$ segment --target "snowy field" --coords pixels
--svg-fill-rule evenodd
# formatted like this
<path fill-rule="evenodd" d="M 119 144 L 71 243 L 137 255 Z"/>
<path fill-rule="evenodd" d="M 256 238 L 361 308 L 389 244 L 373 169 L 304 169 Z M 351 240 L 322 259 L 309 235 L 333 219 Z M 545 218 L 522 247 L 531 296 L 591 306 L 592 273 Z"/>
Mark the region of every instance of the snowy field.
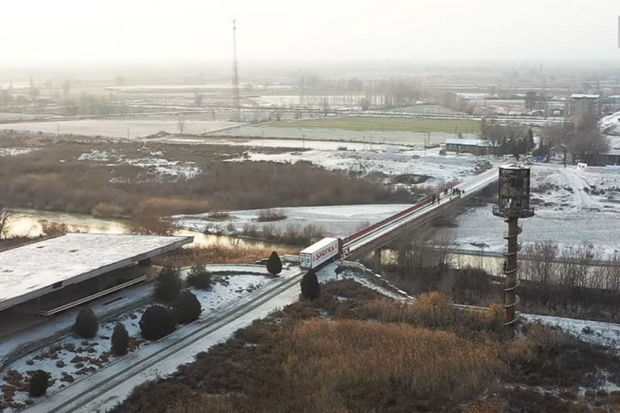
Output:
<path fill-rule="evenodd" d="M 620 167 L 588 167 L 584 171 L 572 166 L 564 168 L 560 165 L 533 165 L 531 171 L 531 197 L 535 212 L 535 217 L 519 220 L 524 232 L 518 237 L 523 244 L 541 241 L 553 241 L 564 247 L 576 247 L 584 243 L 601 249 L 607 254 L 611 255 L 615 252 L 620 252 Z M 485 250 L 501 251 L 505 245 L 503 234 L 507 225 L 499 218 L 492 215 L 492 204 L 484 207 L 471 209 L 457 219 L 459 226 L 456 230 L 456 241 L 458 248 L 480 250 L 471 243 L 486 243 Z"/>
<path fill-rule="evenodd" d="M 293 151 L 276 154 L 266 154 L 258 150 L 246 152 L 243 157 L 233 159 L 229 161 L 269 161 L 285 163 L 295 163 L 301 161 L 306 161 L 327 169 L 358 173 L 363 175 L 373 172 L 377 172 L 390 176 L 409 174 L 429 177 L 420 185 L 431 186 L 457 180 L 463 180 L 476 174 L 478 169 L 489 160 L 466 154 L 458 156 L 454 155 L 438 155 L 439 149 L 415 150 L 404 146 L 390 145 L 364 145 L 350 148 L 349 144 L 340 146 L 341 150 L 330 148 L 321 148 L 315 143 L 315 149 L 303 151 Z"/>
<path fill-rule="evenodd" d="M 47 394 L 53 394 L 66 387 L 75 381 L 84 378 L 118 358 L 110 353 L 110 339 L 116 322 L 123 323 L 131 338 L 130 347 L 131 353 L 151 344 L 140 337 L 139 321 L 147 306 L 121 316 L 117 319 L 101 324 L 96 337 L 92 339 L 84 339 L 71 335 L 66 337 L 34 354 L 23 357 L 10 364 L 4 371 L 0 384 L 5 389 L 0 404 L 10 403 L 6 395 L 11 395 L 10 399 L 17 405 L 28 403 L 27 380 L 28 372 L 41 369 L 51 373 L 51 384 Z M 220 276 L 220 281 L 209 291 L 191 289 L 201 303 L 203 311 L 199 319 L 204 319 L 217 309 L 232 303 L 267 283 L 270 279 L 263 275 L 256 275 L 254 270 L 252 274 L 242 274 L 227 276 Z M 195 323 L 178 328 L 190 330 L 196 327 Z M 177 365 L 184 361 L 177 360 Z"/>
<path fill-rule="evenodd" d="M 192 215 L 180 215 L 175 217 L 180 226 L 200 232 L 207 230 L 215 232 L 241 232 L 246 224 L 251 224 L 260 229 L 264 226 L 270 226 L 283 229 L 290 225 L 298 225 L 303 226 L 312 224 L 322 228 L 326 235 L 337 236 L 345 236 L 373 223 L 388 217 L 406 208 L 409 204 L 387 204 L 383 205 L 353 205 L 277 208 L 287 217 L 282 220 L 271 222 L 256 222 L 262 210 L 231 211 L 228 219 L 220 221 L 210 221 L 208 213 Z M 235 231 L 230 231 L 231 225 Z"/>
<path fill-rule="evenodd" d="M 149 136 L 163 131 L 169 133 L 179 133 L 179 125 L 177 120 L 150 120 L 104 119 L 102 120 L 86 120 L 43 122 L 28 122 L 0 124 L 0 130 L 13 130 L 80 135 L 89 136 L 99 136 L 117 138 L 137 138 Z M 193 134 L 202 134 L 216 131 L 235 126 L 235 122 L 186 120 L 184 124 L 184 133 Z"/>
<path fill-rule="evenodd" d="M 446 139 L 455 137 L 455 133 L 435 132 L 429 134 L 422 132 L 380 131 L 359 131 L 330 128 L 307 128 L 262 126 L 258 126 L 242 126 L 238 128 L 233 128 L 220 132 L 215 133 L 219 136 L 225 136 L 259 138 L 300 139 L 327 140 L 347 142 L 363 142 L 381 144 L 391 144 L 412 146 L 420 149 L 424 147 L 425 139 L 430 136 L 430 143 L 435 144 L 444 143 Z M 476 134 L 463 134 L 463 138 L 477 138 Z"/>

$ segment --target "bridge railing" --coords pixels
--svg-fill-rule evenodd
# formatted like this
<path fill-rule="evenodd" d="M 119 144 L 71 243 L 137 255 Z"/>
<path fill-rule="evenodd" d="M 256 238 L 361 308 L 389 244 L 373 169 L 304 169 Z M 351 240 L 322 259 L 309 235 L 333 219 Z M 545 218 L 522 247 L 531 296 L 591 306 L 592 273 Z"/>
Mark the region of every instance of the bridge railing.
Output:
<path fill-rule="evenodd" d="M 384 225 L 389 223 L 394 220 L 408 214 L 429 204 L 430 204 L 431 200 L 432 199 L 428 198 L 427 199 L 401 211 L 385 219 L 374 224 L 364 228 L 342 239 L 343 245 L 356 239 Z"/>

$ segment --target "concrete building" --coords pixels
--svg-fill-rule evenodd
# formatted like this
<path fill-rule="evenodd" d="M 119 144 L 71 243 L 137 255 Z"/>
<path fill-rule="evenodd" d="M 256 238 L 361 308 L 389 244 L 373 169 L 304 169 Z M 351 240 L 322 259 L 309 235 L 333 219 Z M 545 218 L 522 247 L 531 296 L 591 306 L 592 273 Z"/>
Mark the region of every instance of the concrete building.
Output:
<path fill-rule="evenodd" d="M 144 281 L 150 274 L 150 259 L 166 252 L 174 250 L 192 242 L 193 237 L 102 234 L 68 234 L 61 236 L 7 250 L 0 252 L 0 319 L 7 310 L 49 316 L 96 299 Z"/>
<path fill-rule="evenodd" d="M 467 153 L 471 153 L 477 155 L 483 155 L 492 153 L 493 149 L 492 143 L 486 140 L 476 139 L 447 139 L 445 143 L 445 152 Z"/>
<path fill-rule="evenodd" d="M 568 110 L 568 114 L 572 116 L 575 115 L 582 115 L 588 113 L 598 116 L 601 110 L 601 102 L 600 95 L 596 94 L 572 94 L 569 100 Z"/>

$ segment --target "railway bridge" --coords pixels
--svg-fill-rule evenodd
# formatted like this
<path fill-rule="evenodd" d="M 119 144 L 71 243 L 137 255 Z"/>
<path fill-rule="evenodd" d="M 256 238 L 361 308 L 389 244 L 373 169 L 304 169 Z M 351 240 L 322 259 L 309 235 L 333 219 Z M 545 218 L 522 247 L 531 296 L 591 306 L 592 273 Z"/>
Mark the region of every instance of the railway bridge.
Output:
<path fill-rule="evenodd" d="M 498 168 L 492 168 L 466 181 L 453 187 L 454 190 L 449 190 L 433 198 L 425 200 L 398 213 L 346 237 L 341 240 L 341 259 L 358 259 L 371 252 L 385 246 L 394 239 L 444 213 L 448 210 L 453 208 L 464 200 L 472 197 L 489 186 L 498 183 Z"/>

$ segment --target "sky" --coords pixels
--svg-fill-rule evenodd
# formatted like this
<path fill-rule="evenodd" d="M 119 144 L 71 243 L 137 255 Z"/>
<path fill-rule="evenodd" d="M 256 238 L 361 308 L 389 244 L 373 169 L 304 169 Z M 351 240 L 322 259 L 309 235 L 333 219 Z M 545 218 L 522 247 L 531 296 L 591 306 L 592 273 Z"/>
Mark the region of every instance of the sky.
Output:
<path fill-rule="evenodd" d="M 380 60 L 385 59 L 406 60 L 601 59 L 620 60 L 619 33 L 620 0 L 374 0 L 318 0 L 310 1 L 288 0 L 52 0 L 5 0 L 0 3 L 0 64 L 14 66 L 48 63 L 129 63 L 189 61 L 230 61 L 232 54 L 232 19 L 238 19 L 238 60 L 255 61 Z"/>

